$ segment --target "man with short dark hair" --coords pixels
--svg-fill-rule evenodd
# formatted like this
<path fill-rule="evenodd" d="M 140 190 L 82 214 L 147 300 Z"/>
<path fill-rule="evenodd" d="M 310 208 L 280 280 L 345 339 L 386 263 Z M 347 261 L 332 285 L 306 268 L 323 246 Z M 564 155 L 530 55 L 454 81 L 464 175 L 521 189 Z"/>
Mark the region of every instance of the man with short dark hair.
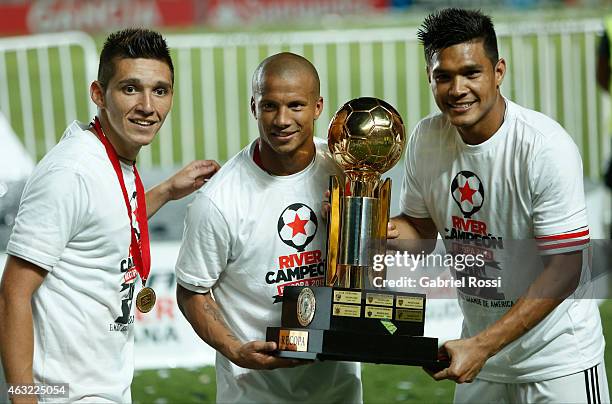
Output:
<path fill-rule="evenodd" d="M 453 253 L 483 254 L 487 259 L 484 266 L 453 272 L 453 276 L 470 282 L 456 290 L 464 316 L 462 339 L 445 342 L 440 354 L 450 358 L 450 367 L 431 374 L 436 379 L 451 379 L 457 382 L 455 402 L 603 402 L 609 399 L 603 358 L 604 342 L 597 305 L 588 297 L 588 271 L 581 271 L 588 261 L 589 235 L 582 178 L 582 163 L 576 145 L 560 125 L 543 114 L 522 107 L 501 96 L 500 87 L 506 71 L 506 61 L 498 56 L 496 35 L 490 18 L 479 12 L 451 8 L 436 12 L 426 17 L 418 35 L 424 46 L 428 77 L 433 94 L 441 113 L 425 118 L 418 123 L 409 141 L 401 197 L 402 214 L 392 219 L 396 227 L 390 236 L 411 239 L 435 239 L 439 233 Z M 472 287 L 468 285 L 497 279 L 501 279 L 500 287 Z M 529 239 L 536 241 L 531 254 L 527 248 Z M 513 243 L 522 249 L 510 251 Z"/>
<path fill-rule="evenodd" d="M 294 285 L 323 285 L 326 231 L 321 216 L 321 198 L 331 174 L 339 173 L 323 139 L 314 139 L 314 122 L 322 111 L 323 101 L 319 93 L 319 77 L 313 65 L 303 57 L 289 53 L 281 53 L 265 59 L 254 72 L 252 84 L 251 110 L 258 123 L 260 137 L 226 163 L 203 192 L 199 192 L 188 213 L 183 241 L 176 267 L 178 305 L 201 339 L 217 350 L 217 402 L 362 402 L 359 364 L 343 362 L 322 362 L 308 363 L 275 357 L 276 343 L 265 341 L 266 327 L 280 324 L 283 287 Z"/>
<path fill-rule="evenodd" d="M 153 300 L 151 288 L 135 289 L 138 277 L 144 286 L 150 267 L 147 219 L 168 201 L 181 198 L 201 187 L 219 168 L 215 161 L 196 161 L 145 194 L 135 164 L 140 148 L 151 143 L 162 125 L 172 105 L 173 89 L 173 67 L 165 40 L 157 32 L 141 29 L 127 29 L 109 35 L 102 52 L 98 79 L 90 87 L 91 98 L 99 110 L 92 124 L 72 123 L 56 146 L 41 160 L 26 185 L 7 250 L 8 256 L 0 287 L 0 351 L 7 382 L 18 385 L 36 382 L 51 386 L 57 383 L 69 383 L 68 401 L 131 402 L 130 387 L 133 375 L 134 319 L 133 301 L 137 292 L 146 298 L 137 300 L 140 309 L 146 312 Z M 34 400 L 32 396 L 15 395 L 13 401 Z"/>

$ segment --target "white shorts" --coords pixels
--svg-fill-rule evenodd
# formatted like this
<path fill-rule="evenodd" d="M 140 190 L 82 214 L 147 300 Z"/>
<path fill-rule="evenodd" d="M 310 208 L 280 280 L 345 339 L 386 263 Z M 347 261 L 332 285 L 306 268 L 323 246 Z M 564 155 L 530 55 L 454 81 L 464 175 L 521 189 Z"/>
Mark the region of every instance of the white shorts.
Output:
<path fill-rule="evenodd" d="M 604 363 L 602 362 L 596 366 L 573 374 L 553 379 L 529 383 L 498 383 L 477 379 L 473 382 L 456 385 L 454 403 L 582 403 L 589 404 L 610 403 L 608 386 Z"/>

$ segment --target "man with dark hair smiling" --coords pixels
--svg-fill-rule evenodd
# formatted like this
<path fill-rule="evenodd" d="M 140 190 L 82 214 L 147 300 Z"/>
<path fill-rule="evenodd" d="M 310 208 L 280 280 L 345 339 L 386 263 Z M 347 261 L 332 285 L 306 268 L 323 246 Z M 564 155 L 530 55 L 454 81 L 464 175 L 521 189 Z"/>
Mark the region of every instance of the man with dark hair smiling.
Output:
<path fill-rule="evenodd" d="M 151 308 L 152 292 L 150 288 L 135 290 L 138 276 L 144 286 L 150 267 L 147 219 L 168 201 L 181 198 L 200 188 L 219 168 L 215 161 L 198 161 L 191 163 L 172 177 L 145 193 L 135 165 L 139 150 L 153 141 L 172 105 L 173 89 L 173 68 L 166 42 L 157 32 L 141 29 L 127 29 L 109 35 L 101 55 L 98 78 L 90 87 L 91 98 L 99 110 L 92 124 L 71 123 L 59 143 L 38 164 L 24 190 L 19 211 L 7 249 L 8 256 L 0 287 L 0 352 L 7 381 L 19 393 L 25 384 L 43 383 L 50 389 L 59 383 L 68 383 L 63 401 L 113 402 L 131 402 L 130 387 L 133 375 L 134 317 L 133 301 L 137 292 L 148 298 L 135 303 L 144 311 Z M 36 401 L 34 396 L 14 395 L 13 402 Z M 51 397 L 37 397 L 42 401 Z"/>
<path fill-rule="evenodd" d="M 485 250 L 490 257 L 484 267 L 468 269 L 456 275 L 483 280 L 501 278 L 505 287 L 492 290 L 458 287 L 458 299 L 464 315 L 462 338 L 446 342 L 441 349 L 441 356 L 450 358 L 450 367 L 431 374 L 436 380 L 451 379 L 457 382 L 455 402 L 608 402 L 608 389 L 603 358 L 604 343 L 598 310 L 594 300 L 586 298 L 588 271 L 581 271 L 588 260 L 589 240 L 580 155 L 571 138 L 559 124 L 542 114 L 520 106 L 501 96 L 500 87 L 506 71 L 506 61 L 498 56 L 496 35 L 490 18 L 479 12 L 451 8 L 436 12 L 426 17 L 418 35 L 424 46 L 428 77 L 433 94 L 441 113 L 425 118 L 418 123 L 409 141 L 401 197 L 402 214 L 392 219 L 395 229 L 389 232 L 390 238 L 435 240 L 439 232 L 448 246 L 485 249 L 488 240 L 504 240 Z M 535 239 L 534 253 L 510 254 L 507 247 L 512 241 Z M 535 279 L 519 279 L 521 293 L 514 295 L 509 290 L 510 284 L 522 275 L 514 270 L 521 267 Z"/>
<path fill-rule="evenodd" d="M 312 363 L 275 357 L 276 343 L 264 341 L 266 327 L 280 324 L 282 288 L 293 285 L 322 285 L 326 234 L 320 213 L 320 196 L 327 187 L 329 175 L 338 173 L 338 168 L 330 154 L 325 141 L 314 138 L 314 124 L 323 107 L 318 74 L 313 65 L 302 56 L 284 52 L 264 59 L 253 74 L 251 110 L 258 124 L 259 138 L 226 163 L 204 190 L 198 194 L 188 213 L 182 246 L 176 266 L 177 280 L 177 300 L 182 312 L 200 337 L 217 351 L 217 401 L 222 403 L 337 402 L 359 403 L 362 399 L 359 364 L 325 361 Z"/>

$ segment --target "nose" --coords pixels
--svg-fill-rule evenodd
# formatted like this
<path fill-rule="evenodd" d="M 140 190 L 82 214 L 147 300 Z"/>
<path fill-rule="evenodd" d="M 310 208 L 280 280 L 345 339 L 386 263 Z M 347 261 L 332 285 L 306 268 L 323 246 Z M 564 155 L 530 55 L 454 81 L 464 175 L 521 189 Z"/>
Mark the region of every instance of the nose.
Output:
<path fill-rule="evenodd" d="M 278 127 L 287 127 L 291 125 L 291 123 L 290 114 L 288 108 L 284 107 L 280 107 L 282 108 L 279 108 L 277 114 L 275 115 L 274 124 Z"/>
<path fill-rule="evenodd" d="M 453 79 L 449 90 L 449 94 L 453 97 L 457 98 L 461 97 L 467 93 L 468 92 L 464 79 L 461 75 L 456 75 Z"/>
<path fill-rule="evenodd" d="M 149 92 L 145 91 L 144 90 L 141 95 L 139 102 L 137 106 L 137 110 L 145 115 L 150 115 L 154 112 L 153 103 L 153 94 Z"/>

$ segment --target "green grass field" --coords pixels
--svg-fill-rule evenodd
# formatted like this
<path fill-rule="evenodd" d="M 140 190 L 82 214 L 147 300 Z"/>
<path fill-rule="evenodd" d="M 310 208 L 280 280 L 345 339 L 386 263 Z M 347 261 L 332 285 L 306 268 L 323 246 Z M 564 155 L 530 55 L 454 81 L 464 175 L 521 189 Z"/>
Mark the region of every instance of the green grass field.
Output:
<path fill-rule="evenodd" d="M 451 403 L 455 384 L 449 381 L 437 382 L 432 380 L 421 368 L 386 365 L 363 364 L 362 375 L 365 403 Z M 215 371 L 213 366 L 194 369 L 152 370 L 136 372 L 132 388 L 133 399 L 135 403 L 213 403 L 215 399 Z M 612 339 L 612 299 L 599 306 L 605 335 Z M 607 364 L 612 363 L 612 350 L 607 349 L 605 355 Z M 607 366 L 608 379 L 612 380 L 611 366 Z"/>

